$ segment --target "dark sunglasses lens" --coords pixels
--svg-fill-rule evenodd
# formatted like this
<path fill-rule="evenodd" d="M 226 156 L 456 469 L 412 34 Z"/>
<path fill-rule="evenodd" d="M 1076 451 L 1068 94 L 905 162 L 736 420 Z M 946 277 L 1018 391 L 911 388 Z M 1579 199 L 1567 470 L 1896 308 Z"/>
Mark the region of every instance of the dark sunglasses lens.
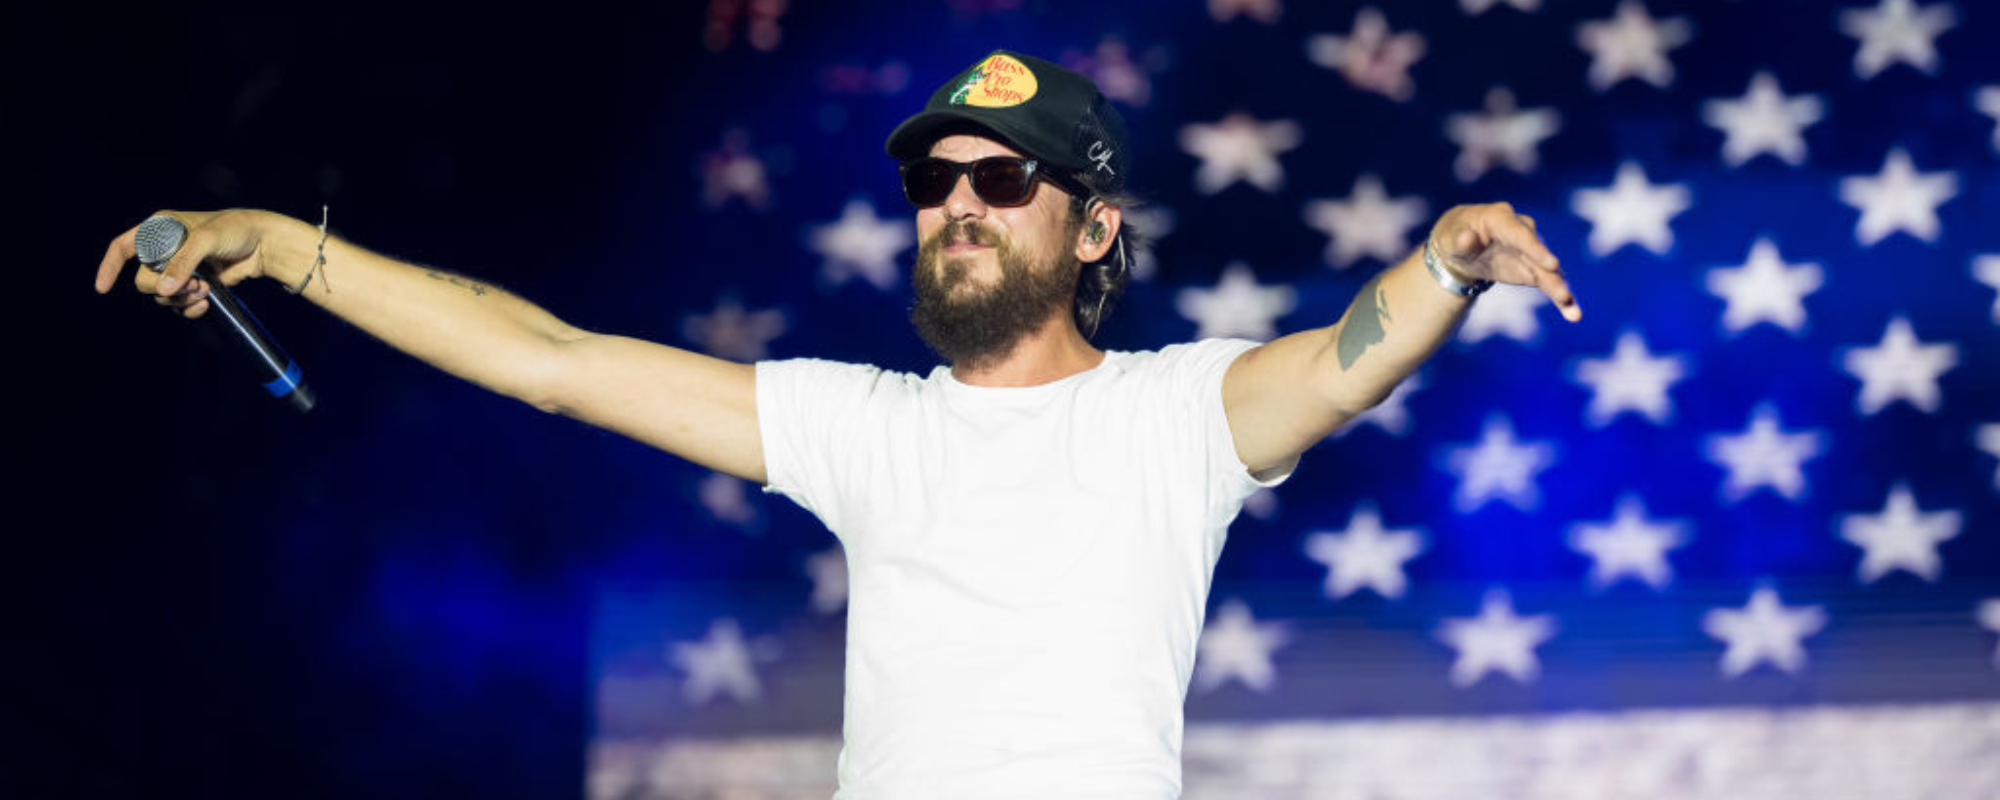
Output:
<path fill-rule="evenodd" d="M 907 199 L 917 206 L 928 207 L 942 203 L 949 194 L 958 174 L 952 166 L 940 160 L 925 160 L 910 163 L 902 170 L 903 186 Z"/>
<path fill-rule="evenodd" d="M 989 158 L 977 162 L 973 171 L 973 187 L 977 195 L 988 204 L 1013 205 L 1023 202 L 1026 198 L 1030 187 L 1029 173 L 1024 161 L 1015 159 Z"/>

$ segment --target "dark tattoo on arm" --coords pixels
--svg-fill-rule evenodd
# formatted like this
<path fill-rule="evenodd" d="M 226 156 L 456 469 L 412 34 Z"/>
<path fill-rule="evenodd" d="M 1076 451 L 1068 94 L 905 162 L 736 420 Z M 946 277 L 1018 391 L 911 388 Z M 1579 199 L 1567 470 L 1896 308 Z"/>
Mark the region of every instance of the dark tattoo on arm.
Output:
<path fill-rule="evenodd" d="M 1379 275 L 1367 283 L 1351 303 L 1337 341 L 1337 355 L 1343 371 L 1350 368 L 1367 348 L 1384 340 L 1385 336 L 1384 322 L 1391 322 L 1382 292 Z"/>
<path fill-rule="evenodd" d="M 476 295 L 482 296 L 488 292 L 487 286 L 452 275 L 433 270 L 426 270 L 427 276 L 433 279 L 443 281 L 469 289 Z"/>

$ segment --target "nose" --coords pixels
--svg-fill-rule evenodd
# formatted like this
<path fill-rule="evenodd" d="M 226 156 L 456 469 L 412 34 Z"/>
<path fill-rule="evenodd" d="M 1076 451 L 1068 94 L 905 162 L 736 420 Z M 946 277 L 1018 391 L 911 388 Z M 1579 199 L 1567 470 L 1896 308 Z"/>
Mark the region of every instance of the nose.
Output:
<path fill-rule="evenodd" d="M 962 174 L 956 177 L 954 184 L 943 205 L 943 210 L 948 221 L 956 221 L 968 218 L 984 218 L 988 206 L 972 191 L 970 174 Z"/>

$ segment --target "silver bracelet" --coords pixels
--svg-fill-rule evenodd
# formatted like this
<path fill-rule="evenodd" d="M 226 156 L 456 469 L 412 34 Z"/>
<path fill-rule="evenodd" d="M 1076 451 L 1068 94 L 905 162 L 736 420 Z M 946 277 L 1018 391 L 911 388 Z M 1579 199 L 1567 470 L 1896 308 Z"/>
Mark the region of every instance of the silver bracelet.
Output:
<path fill-rule="evenodd" d="M 1445 269 L 1434 252 L 1432 240 L 1427 238 L 1423 251 L 1423 261 L 1430 274 L 1445 290 L 1457 296 L 1469 299 L 1475 298 L 1493 285 L 1493 281 L 1483 280 L 1464 281 Z"/>

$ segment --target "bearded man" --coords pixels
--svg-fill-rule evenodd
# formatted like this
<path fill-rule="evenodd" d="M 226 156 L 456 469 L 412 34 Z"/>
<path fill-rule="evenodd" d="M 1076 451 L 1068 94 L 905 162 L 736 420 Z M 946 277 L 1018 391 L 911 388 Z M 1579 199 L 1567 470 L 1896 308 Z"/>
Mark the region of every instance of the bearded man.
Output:
<path fill-rule="evenodd" d="M 850 573 L 844 736 L 837 798 L 1139 798 L 1165 800 L 1179 796 L 1182 717 L 1211 577 L 1230 523 L 1249 493 L 1285 481 L 1306 449 L 1381 400 L 1449 336 L 1479 292 L 1496 281 L 1540 287 L 1573 322 L 1581 310 L 1531 221 L 1504 204 L 1454 207 L 1437 221 L 1425 246 L 1367 283 L 1339 321 L 1267 343 L 1217 338 L 1137 352 L 1099 350 L 1090 340 L 1122 290 L 1137 243 L 1124 217 L 1130 151 L 1123 121 L 1087 77 L 1029 55 L 997 50 L 946 83 L 887 139 L 920 232 L 911 322 L 944 362 L 924 376 L 807 358 L 741 365 L 645 341 L 579 330 L 509 293 L 464 277 L 395 261 L 332 237 L 303 222 L 263 211 L 174 212 L 190 235 L 161 273 L 139 269 L 137 287 L 192 318 L 207 311 L 206 286 L 190 275 L 205 260 L 226 285 L 267 276 L 397 348 L 494 391 L 628 436 L 789 497 L 816 515 L 844 545 Z M 112 242 L 96 279 L 105 292 L 134 252 L 135 228 Z M 340 277 L 338 294 L 313 281 L 315 265 Z"/>

